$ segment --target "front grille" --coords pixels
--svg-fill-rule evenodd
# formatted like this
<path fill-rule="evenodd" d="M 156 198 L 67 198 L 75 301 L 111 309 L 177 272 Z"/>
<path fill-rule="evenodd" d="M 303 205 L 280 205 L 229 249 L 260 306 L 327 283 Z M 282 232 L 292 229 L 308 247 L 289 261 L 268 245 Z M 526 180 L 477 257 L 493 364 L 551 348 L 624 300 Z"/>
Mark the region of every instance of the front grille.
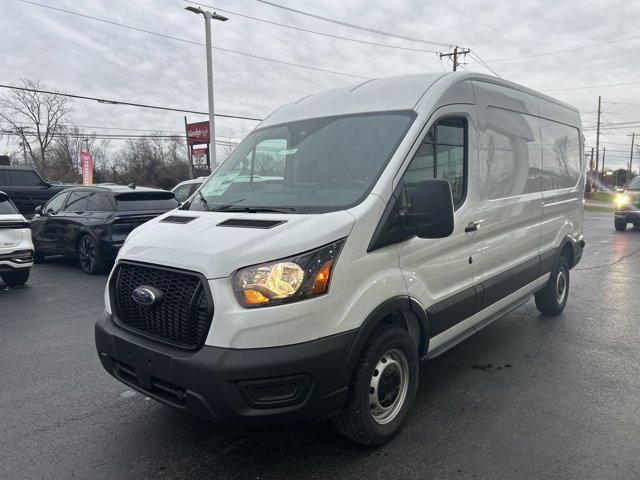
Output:
<path fill-rule="evenodd" d="M 213 305 L 203 277 L 195 273 L 153 266 L 123 262 L 118 265 L 112 290 L 115 301 L 116 319 L 119 324 L 138 333 L 166 343 L 188 349 L 196 349 L 202 345 L 207 334 L 213 313 Z M 162 300 L 156 305 L 144 306 L 136 302 L 132 296 L 133 291 L 140 286 L 154 287 L 162 292 Z"/>

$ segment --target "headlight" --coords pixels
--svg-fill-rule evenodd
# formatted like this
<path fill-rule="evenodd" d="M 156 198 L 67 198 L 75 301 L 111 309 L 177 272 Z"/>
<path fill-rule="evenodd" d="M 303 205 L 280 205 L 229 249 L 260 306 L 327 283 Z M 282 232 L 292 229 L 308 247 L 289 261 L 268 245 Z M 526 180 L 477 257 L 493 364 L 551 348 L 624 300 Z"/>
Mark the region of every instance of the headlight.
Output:
<path fill-rule="evenodd" d="M 629 203 L 630 199 L 628 195 L 622 194 L 618 194 L 615 198 L 615 202 L 618 207 L 623 206 Z"/>
<path fill-rule="evenodd" d="M 275 305 L 306 299 L 326 293 L 329 287 L 333 266 L 346 239 L 342 239 L 314 250 L 281 260 L 248 267 L 238 270 L 234 275 L 233 280 L 234 290 L 241 305 L 245 307 L 255 307 Z"/>

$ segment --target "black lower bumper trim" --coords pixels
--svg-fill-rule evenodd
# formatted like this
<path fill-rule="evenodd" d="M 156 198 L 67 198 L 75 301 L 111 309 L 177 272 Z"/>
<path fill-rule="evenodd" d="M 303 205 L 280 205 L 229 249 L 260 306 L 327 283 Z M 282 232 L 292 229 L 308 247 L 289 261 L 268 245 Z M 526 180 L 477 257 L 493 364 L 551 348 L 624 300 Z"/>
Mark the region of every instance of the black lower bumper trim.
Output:
<path fill-rule="evenodd" d="M 205 346 L 194 352 L 187 352 L 140 337 L 117 326 L 106 312 L 97 321 L 95 331 L 97 350 L 103 367 L 115 378 L 150 397 L 179 409 L 225 424 L 252 426 L 300 422 L 323 419 L 338 414 L 346 398 L 347 388 L 341 373 L 356 335 L 356 330 L 308 342 L 288 346 L 254 349 L 233 349 Z"/>

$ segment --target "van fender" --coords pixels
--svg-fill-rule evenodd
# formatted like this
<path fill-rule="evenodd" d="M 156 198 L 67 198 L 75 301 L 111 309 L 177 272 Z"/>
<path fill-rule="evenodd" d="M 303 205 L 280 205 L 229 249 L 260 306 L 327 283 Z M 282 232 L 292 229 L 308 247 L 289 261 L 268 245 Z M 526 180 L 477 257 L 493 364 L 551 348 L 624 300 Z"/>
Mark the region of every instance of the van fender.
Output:
<path fill-rule="evenodd" d="M 359 357 L 369 338 L 378 325 L 394 313 L 399 313 L 410 334 L 418 338 L 418 352 L 421 359 L 428 349 L 430 332 L 427 314 L 424 308 L 412 297 L 405 295 L 401 295 L 387 299 L 370 313 L 359 328 L 346 361 L 342 376 L 345 385 L 349 384 L 353 370 Z"/>

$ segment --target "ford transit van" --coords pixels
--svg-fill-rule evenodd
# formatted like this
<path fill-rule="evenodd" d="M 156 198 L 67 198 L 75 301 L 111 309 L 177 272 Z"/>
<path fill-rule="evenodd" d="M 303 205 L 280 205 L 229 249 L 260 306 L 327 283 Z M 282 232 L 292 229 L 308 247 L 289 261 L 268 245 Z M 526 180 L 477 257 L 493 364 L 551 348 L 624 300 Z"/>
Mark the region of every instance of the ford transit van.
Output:
<path fill-rule="evenodd" d="M 365 445 L 380 445 L 397 433 L 410 410 L 417 391 L 421 361 L 432 359 L 533 297 L 540 313 L 557 316 L 564 310 L 570 291 L 570 271 L 580 260 L 583 250 L 583 194 L 585 178 L 580 115 L 574 107 L 501 79 L 475 73 L 459 72 L 414 75 L 374 80 L 313 95 L 277 109 L 243 140 L 186 204 L 133 230 L 121 249 L 105 290 L 105 311 L 96 324 L 96 348 L 104 368 L 124 384 L 170 406 L 225 424 L 248 425 L 278 424 L 331 418 L 342 434 Z"/>

